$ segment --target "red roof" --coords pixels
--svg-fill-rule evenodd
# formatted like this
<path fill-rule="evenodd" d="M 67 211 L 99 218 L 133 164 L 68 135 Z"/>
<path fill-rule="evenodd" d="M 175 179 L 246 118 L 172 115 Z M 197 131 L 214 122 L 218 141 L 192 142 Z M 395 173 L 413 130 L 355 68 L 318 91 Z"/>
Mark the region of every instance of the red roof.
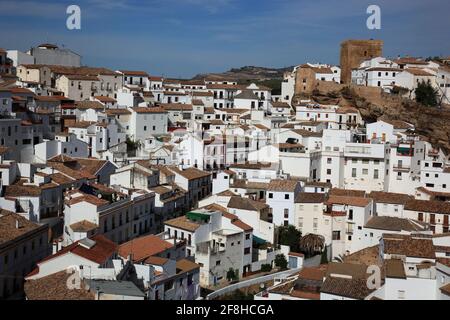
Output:
<path fill-rule="evenodd" d="M 119 255 L 124 258 L 127 258 L 131 253 L 133 257 L 133 261 L 141 261 L 146 259 L 151 256 L 157 255 L 171 248 L 175 245 L 173 243 L 166 241 L 154 235 L 149 235 L 143 237 L 137 238 L 120 245 L 119 250 Z"/>
<path fill-rule="evenodd" d="M 103 235 L 96 235 L 90 238 L 91 240 L 95 241 L 95 245 L 89 249 L 81 245 L 78 241 L 64 248 L 55 254 L 52 255 L 39 262 L 39 264 L 70 252 L 91 261 L 101 264 L 105 263 L 116 252 L 118 247 L 115 243 L 108 239 Z"/>

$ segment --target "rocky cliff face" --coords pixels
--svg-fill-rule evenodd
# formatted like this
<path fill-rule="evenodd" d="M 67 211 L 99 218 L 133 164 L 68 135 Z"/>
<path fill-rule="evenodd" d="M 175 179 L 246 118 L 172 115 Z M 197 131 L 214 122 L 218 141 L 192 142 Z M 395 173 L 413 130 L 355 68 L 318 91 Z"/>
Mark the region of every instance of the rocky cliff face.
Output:
<path fill-rule="evenodd" d="M 443 149 L 446 154 L 450 154 L 450 107 L 446 106 L 442 108 L 434 108 L 424 106 L 414 101 L 396 96 L 373 90 L 356 90 L 349 87 L 343 87 L 338 90 L 326 91 L 328 90 L 315 90 L 311 98 L 319 103 L 332 104 L 337 104 L 343 106 L 353 106 L 358 108 L 364 120 L 368 122 L 373 122 L 383 116 L 393 120 L 402 120 L 411 123 L 415 126 L 417 133 L 425 137 L 431 143 L 435 146 Z"/>

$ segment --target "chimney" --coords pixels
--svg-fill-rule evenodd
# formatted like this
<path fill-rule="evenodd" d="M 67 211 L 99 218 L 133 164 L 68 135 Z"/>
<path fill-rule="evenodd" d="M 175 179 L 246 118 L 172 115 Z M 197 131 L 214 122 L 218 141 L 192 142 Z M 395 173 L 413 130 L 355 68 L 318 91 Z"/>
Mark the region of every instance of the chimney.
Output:
<path fill-rule="evenodd" d="M 15 221 L 15 225 L 16 229 L 19 229 L 20 227 L 19 221 L 17 218 Z"/>

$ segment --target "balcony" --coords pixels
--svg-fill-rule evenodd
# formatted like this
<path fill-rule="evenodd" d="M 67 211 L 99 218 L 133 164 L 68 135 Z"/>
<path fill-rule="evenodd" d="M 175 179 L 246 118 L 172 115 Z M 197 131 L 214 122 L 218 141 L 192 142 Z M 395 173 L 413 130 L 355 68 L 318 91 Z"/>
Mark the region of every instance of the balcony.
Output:
<path fill-rule="evenodd" d="M 322 214 L 327 215 L 333 217 L 343 217 L 347 216 L 347 212 L 343 211 L 334 211 L 329 209 L 327 210 Z"/>
<path fill-rule="evenodd" d="M 399 165 L 394 165 L 393 168 L 394 171 L 397 172 L 408 172 L 410 171 L 410 167 L 409 166 Z"/>

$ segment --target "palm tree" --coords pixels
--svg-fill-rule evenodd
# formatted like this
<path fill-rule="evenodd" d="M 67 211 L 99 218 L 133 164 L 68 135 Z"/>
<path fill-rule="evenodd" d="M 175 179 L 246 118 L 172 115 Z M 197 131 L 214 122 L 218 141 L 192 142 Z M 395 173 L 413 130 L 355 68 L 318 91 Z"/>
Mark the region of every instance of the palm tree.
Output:
<path fill-rule="evenodd" d="M 320 253 L 324 250 L 325 244 L 325 240 L 323 236 L 310 233 L 300 238 L 299 244 L 301 251 L 310 256 Z"/>

